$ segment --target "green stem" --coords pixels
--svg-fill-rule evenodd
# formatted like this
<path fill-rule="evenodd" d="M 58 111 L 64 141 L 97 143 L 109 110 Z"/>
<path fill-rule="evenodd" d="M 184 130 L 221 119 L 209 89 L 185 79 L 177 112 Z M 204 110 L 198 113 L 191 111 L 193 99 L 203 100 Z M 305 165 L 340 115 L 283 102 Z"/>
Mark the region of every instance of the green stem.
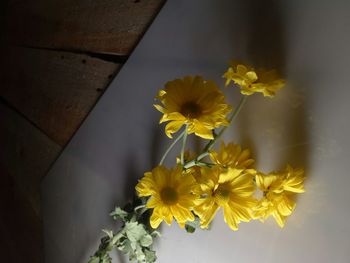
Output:
<path fill-rule="evenodd" d="M 166 157 L 170 151 L 179 140 L 183 137 L 187 130 L 187 128 L 180 134 L 179 135 L 173 142 L 172 142 L 163 155 L 159 163 L 159 165 L 162 165 Z"/>
<path fill-rule="evenodd" d="M 184 165 L 184 155 L 186 142 L 188 133 L 187 132 L 188 125 L 186 124 L 184 133 L 183 138 L 182 146 L 181 150 L 181 154 L 180 158 L 181 160 L 181 164 Z"/>
<path fill-rule="evenodd" d="M 211 167 L 215 165 L 214 163 L 210 163 L 201 161 L 199 161 L 195 164 L 198 166 L 200 166 Z"/>
<path fill-rule="evenodd" d="M 209 152 L 218 140 L 223 134 L 226 130 L 228 128 L 239 113 L 247 99 L 247 96 L 243 96 L 240 101 L 238 105 L 235 109 L 235 110 L 229 119 L 229 125 L 222 128 L 218 134 L 214 137 L 214 139 L 209 142 L 205 147 L 203 151 L 198 157 L 191 161 L 185 164 L 184 163 L 184 168 L 187 169 L 198 164 L 199 161 L 208 155 L 209 155 Z"/>

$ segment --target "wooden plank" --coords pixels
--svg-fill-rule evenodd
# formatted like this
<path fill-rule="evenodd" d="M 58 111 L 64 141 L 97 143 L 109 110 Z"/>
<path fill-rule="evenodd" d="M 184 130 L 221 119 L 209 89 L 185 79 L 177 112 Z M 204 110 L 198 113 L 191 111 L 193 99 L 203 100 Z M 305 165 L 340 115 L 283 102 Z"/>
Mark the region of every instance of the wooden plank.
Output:
<path fill-rule="evenodd" d="M 85 0 L 52 0 L 18 1 L 10 0 L 7 23 L 11 41 L 19 45 L 70 50 L 81 50 L 99 53 L 110 53 L 128 56 L 153 19 L 160 9 L 165 0 L 101 0 L 97 1 Z"/>
<path fill-rule="evenodd" d="M 0 143 L 1 147 L 0 156 L 0 166 L 4 167 L 14 179 L 14 183 L 18 186 L 19 191 L 22 192 L 38 215 L 40 214 L 40 203 L 39 186 L 41 178 L 45 175 L 52 163 L 61 151 L 61 147 L 55 143 L 44 134 L 16 112 L 0 102 Z"/>
<path fill-rule="evenodd" d="M 6 53 L 6 59 L 2 60 L 4 71 L 0 71 L 0 95 L 8 102 L 57 143 L 64 146 L 71 137 L 107 86 L 120 67 L 120 64 L 109 62 L 83 54 L 26 48 L 10 48 Z"/>
<path fill-rule="evenodd" d="M 41 220 L 35 212 L 28 201 L 19 190 L 12 177 L 7 172 L 5 168 L 0 166 L 1 181 L 0 184 L 0 208 L 2 212 L 0 219 L 0 244 L 1 262 L 12 263 L 22 262 L 31 263 L 38 263 L 43 261 L 43 251 L 42 224 Z"/>

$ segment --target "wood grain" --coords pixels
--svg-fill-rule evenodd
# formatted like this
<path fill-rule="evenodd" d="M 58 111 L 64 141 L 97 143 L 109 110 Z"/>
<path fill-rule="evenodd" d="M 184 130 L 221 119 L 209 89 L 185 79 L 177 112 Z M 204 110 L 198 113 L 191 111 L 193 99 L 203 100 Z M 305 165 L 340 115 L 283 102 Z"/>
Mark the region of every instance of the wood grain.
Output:
<path fill-rule="evenodd" d="M 61 147 L 55 143 L 44 134 L 16 112 L 0 102 L 0 143 L 1 147 L 0 156 L 0 164 L 13 178 L 14 184 L 18 186 L 19 192 L 23 193 L 28 202 L 38 215 L 40 214 L 40 205 L 39 186 L 41 178 L 45 175 L 52 163 L 61 151 Z"/>
<path fill-rule="evenodd" d="M 63 52 L 25 48 L 11 48 L 6 51 L 6 59 L 2 60 L 4 71 L 0 71 L 0 95 L 9 103 L 57 143 L 62 146 L 67 143 L 116 73 L 120 67 L 120 64 L 105 61 L 85 55 L 67 52 Z"/>
<path fill-rule="evenodd" d="M 99 53 L 110 53 L 122 55 L 129 55 L 145 31 L 152 20 L 159 11 L 165 0 L 101 0 L 97 1 L 85 0 L 47 0 L 25 1 L 10 0 L 9 9 L 7 19 L 7 27 L 10 34 L 9 39 L 12 43 L 28 46 L 70 50 L 82 50 Z"/>

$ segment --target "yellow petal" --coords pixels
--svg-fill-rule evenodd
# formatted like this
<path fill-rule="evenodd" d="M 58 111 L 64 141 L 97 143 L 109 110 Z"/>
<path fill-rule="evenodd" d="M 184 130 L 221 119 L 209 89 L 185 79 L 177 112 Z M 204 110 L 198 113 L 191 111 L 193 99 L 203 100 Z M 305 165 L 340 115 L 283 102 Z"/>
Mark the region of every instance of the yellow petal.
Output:
<path fill-rule="evenodd" d="M 148 200 L 148 201 L 146 205 L 147 208 L 154 208 L 158 206 L 161 202 L 159 199 L 153 196 Z"/>
<path fill-rule="evenodd" d="M 226 207 L 224 207 L 224 220 L 227 224 L 233 231 L 237 231 L 238 229 L 238 222 L 237 218 L 236 218 L 234 213 L 230 208 Z"/>
<path fill-rule="evenodd" d="M 170 138 L 172 138 L 172 133 L 176 133 L 184 124 L 184 121 L 172 121 L 168 123 L 165 128 L 166 135 Z"/>
<path fill-rule="evenodd" d="M 181 223 L 184 223 L 188 221 L 192 221 L 194 220 L 194 216 L 191 211 L 179 205 L 177 205 L 171 207 L 171 211 L 173 215 L 181 227 Z"/>
<path fill-rule="evenodd" d="M 169 225 L 171 225 L 173 218 L 173 216 L 171 212 L 169 207 L 165 206 L 161 206 L 154 208 L 157 209 L 157 212 L 159 216 L 160 217 Z"/>
<path fill-rule="evenodd" d="M 292 211 L 294 210 L 295 206 L 296 205 L 294 201 L 284 194 L 281 198 L 281 199 L 277 206 L 277 209 L 280 214 L 284 216 L 288 216 L 291 215 Z"/>
<path fill-rule="evenodd" d="M 239 75 L 243 75 L 247 73 L 248 70 L 247 67 L 241 64 L 240 64 L 238 65 L 237 66 L 237 72 Z"/>
<path fill-rule="evenodd" d="M 157 210 L 159 209 L 155 208 L 152 213 L 152 214 L 150 218 L 150 223 L 151 227 L 155 229 L 159 227 L 160 224 L 163 220 L 161 216 L 159 214 Z"/>
<path fill-rule="evenodd" d="M 173 113 L 163 114 L 163 115 L 160 121 L 160 123 L 162 123 L 168 121 L 181 121 L 185 122 L 186 120 L 186 119 L 181 113 L 175 112 L 171 112 Z"/>
<path fill-rule="evenodd" d="M 209 201 L 206 201 L 201 205 L 195 208 L 194 207 L 194 212 L 199 216 L 202 228 L 207 228 L 215 216 L 216 213 L 219 208 L 219 206 L 211 200 L 207 200 Z"/>
<path fill-rule="evenodd" d="M 166 112 L 165 111 L 165 110 L 162 106 L 157 104 L 153 104 L 153 105 L 156 109 L 162 113 Z"/>
<path fill-rule="evenodd" d="M 224 171 L 220 174 L 219 183 L 222 184 L 228 182 L 230 182 L 236 179 L 238 179 L 243 180 L 244 178 L 240 176 L 244 170 L 243 169 L 229 168 L 224 172 Z"/>
<path fill-rule="evenodd" d="M 195 128 L 195 133 L 196 135 L 205 139 L 211 140 L 214 139 L 212 132 L 212 130 L 205 127 L 203 124 L 196 120 L 194 126 L 195 124 L 194 130 Z"/>
<path fill-rule="evenodd" d="M 248 78 L 250 82 L 254 82 L 258 79 L 257 75 L 254 71 L 250 71 L 246 73 L 246 75 Z"/>
<path fill-rule="evenodd" d="M 277 212 L 277 211 L 272 214 L 272 215 L 277 223 L 281 228 L 283 228 L 285 224 L 286 217 L 285 217 L 281 215 Z"/>

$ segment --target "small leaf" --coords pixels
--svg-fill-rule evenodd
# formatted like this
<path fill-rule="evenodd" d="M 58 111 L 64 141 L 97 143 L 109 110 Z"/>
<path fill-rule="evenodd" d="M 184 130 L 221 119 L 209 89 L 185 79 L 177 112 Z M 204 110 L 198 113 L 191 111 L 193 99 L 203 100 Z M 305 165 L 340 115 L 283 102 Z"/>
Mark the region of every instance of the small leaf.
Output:
<path fill-rule="evenodd" d="M 141 246 L 146 247 L 148 247 L 152 245 L 153 241 L 153 239 L 151 235 L 147 234 L 143 236 L 140 241 Z"/>
<path fill-rule="evenodd" d="M 119 232 L 118 234 L 114 235 L 110 242 L 113 246 L 114 245 L 123 237 L 124 237 L 123 232 Z"/>
<path fill-rule="evenodd" d="M 185 227 L 186 232 L 189 233 L 194 233 L 196 229 L 196 228 L 190 225 L 186 224 Z"/>
<path fill-rule="evenodd" d="M 151 234 L 151 235 L 153 238 L 160 237 L 161 237 L 161 233 L 158 231 L 154 230 Z"/>
<path fill-rule="evenodd" d="M 137 259 L 138 262 L 144 262 L 146 258 L 146 257 L 141 247 L 139 246 L 138 245 L 135 251 L 135 252 Z"/>
<path fill-rule="evenodd" d="M 114 237 L 113 236 L 113 231 L 105 229 L 102 229 L 103 232 L 110 238 Z"/>
<path fill-rule="evenodd" d="M 157 258 L 156 253 L 155 251 L 146 249 L 144 250 L 145 258 L 145 262 L 147 263 L 151 263 L 155 262 Z"/>
<path fill-rule="evenodd" d="M 126 234 L 128 238 L 131 242 L 138 242 L 143 236 L 147 234 L 147 233 L 143 225 L 136 222 L 127 222 L 124 228 L 126 232 Z"/>
<path fill-rule="evenodd" d="M 107 248 L 107 251 L 110 243 L 110 238 L 107 236 L 106 236 L 102 238 L 101 241 L 100 245 L 99 246 L 99 250 L 106 250 Z"/>
<path fill-rule="evenodd" d="M 200 221 L 198 217 L 197 218 L 196 216 L 194 221 L 187 221 L 185 225 L 185 228 L 188 233 L 194 233 L 197 227 L 198 228 L 200 225 Z"/>
<path fill-rule="evenodd" d="M 110 214 L 114 220 L 120 219 L 125 222 L 127 221 L 129 214 L 124 210 L 119 207 L 116 207 Z"/>
<path fill-rule="evenodd" d="M 117 248 L 125 254 L 131 253 L 133 250 L 131 246 L 130 241 L 128 239 L 124 239 L 123 241 L 117 244 Z"/>

